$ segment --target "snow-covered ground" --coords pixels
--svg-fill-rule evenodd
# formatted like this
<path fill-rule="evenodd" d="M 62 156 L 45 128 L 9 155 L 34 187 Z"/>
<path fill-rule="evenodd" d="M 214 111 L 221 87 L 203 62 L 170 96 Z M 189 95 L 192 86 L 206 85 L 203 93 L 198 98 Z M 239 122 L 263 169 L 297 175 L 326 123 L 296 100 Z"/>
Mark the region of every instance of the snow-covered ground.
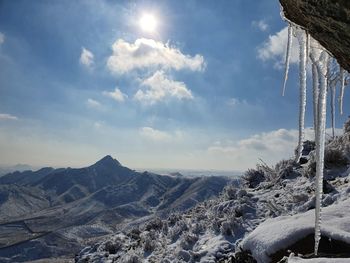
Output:
<path fill-rule="evenodd" d="M 293 216 L 282 216 L 267 220 L 260 225 L 242 241 L 242 248 L 245 250 L 252 251 L 253 256 L 260 263 L 270 262 L 270 256 L 280 250 L 287 248 L 308 235 L 314 233 L 314 229 L 315 213 L 313 209 L 304 213 L 297 214 Z M 325 208 L 322 214 L 322 224 L 321 233 L 328 238 L 341 241 L 350 244 L 350 222 L 349 218 L 350 210 L 350 199 L 346 199 L 346 200 Z M 294 262 L 293 260 L 289 260 L 289 262 Z"/>
<path fill-rule="evenodd" d="M 164 219 L 151 219 L 143 224 L 110 236 L 106 241 L 84 249 L 77 258 L 78 262 L 110 262 L 115 261 L 122 262 L 222 262 L 243 253 L 242 251 L 249 251 L 258 262 L 269 262 L 268 255 L 282 247 L 286 247 L 307 234 L 313 233 L 314 220 L 315 194 L 314 182 L 315 168 L 313 153 L 311 153 L 309 162 L 301 166 L 292 160 L 280 162 L 273 167 L 268 167 L 263 164 L 254 169 L 247 171 L 240 185 L 226 187 L 219 197 L 199 204 L 185 213 L 175 213 Z M 328 143 L 326 151 L 325 190 L 322 201 L 323 206 L 330 206 L 324 210 L 322 230 L 322 234 L 350 243 L 350 225 L 347 221 L 350 216 L 350 180 L 348 167 L 349 153 L 349 148 L 343 145 L 350 145 L 350 134 L 348 133 Z M 302 260 L 295 258 L 291 260 Z"/>
<path fill-rule="evenodd" d="M 259 262 L 269 262 L 269 255 L 282 248 L 286 248 L 294 242 L 313 232 L 314 228 L 315 186 L 314 188 L 315 170 L 314 153 L 310 152 L 308 163 L 301 166 L 292 160 L 282 161 L 273 167 L 269 167 L 264 164 L 258 165 L 256 169 L 247 170 L 240 184 L 226 187 L 219 197 L 199 204 L 185 213 L 175 213 L 164 219 L 152 218 L 140 225 L 135 225 L 130 229 L 111 235 L 104 241 L 81 251 L 77 258 L 77 262 L 126 262 L 226 262 L 234 257 L 237 259 L 250 254 Z M 325 192 L 322 199 L 322 203 L 325 208 L 323 213 L 322 234 L 332 238 L 350 243 L 350 199 L 350 179 L 348 165 L 350 158 L 350 134 L 349 132 L 327 143 L 325 163 L 326 167 L 324 187 Z M 296 257 L 290 257 L 289 262 L 334 262 L 309 260 Z"/>

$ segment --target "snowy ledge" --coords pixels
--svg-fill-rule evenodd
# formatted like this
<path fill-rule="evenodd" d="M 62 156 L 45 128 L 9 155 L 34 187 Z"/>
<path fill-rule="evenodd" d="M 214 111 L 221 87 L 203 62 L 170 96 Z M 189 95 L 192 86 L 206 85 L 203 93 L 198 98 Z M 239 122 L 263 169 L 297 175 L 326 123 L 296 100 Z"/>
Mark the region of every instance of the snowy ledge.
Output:
<path fill-rule="evenodd" d="M 286 249 L 307 236 L 314 233 L 314 216 L 315 210 L 310 210 L 310 211 L 292 216 L 284 216 L 272 219 L 269 219 L 260 225 L 242 241 L 242 249 L 246 251 L 250 251 L 258 263 L 266 263 L 271 261 L 270 256 L 281 250 Z M 321 232 L 323 236 L 350 244 L 350 200 L 347 200 L 323 209 L 322 216 L 322 228 Z M 291 258 L 288 262 L 336 262 L 329 259 L 325 261 L 320 261 L 304 260 L 296 258 L 295 259 Z M 346 262 L 350 262 L 349 258 Z M 346 261 L 338 261 L 342 263 Z"/>
<path fill-rule="evenodd" d="M 349 263 L 349 259 L 333 258 L 320 258 L 308 259 L 304 259 L 292 256 L 288 259 L 288 263 Z"/>

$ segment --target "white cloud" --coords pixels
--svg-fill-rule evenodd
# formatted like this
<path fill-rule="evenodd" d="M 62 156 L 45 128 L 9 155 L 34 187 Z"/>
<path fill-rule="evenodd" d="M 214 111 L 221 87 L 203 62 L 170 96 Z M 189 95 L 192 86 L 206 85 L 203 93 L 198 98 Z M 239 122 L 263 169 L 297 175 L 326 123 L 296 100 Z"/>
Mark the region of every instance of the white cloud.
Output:
<path fill-rule="evenodd" d="M 257 21 L 255 20 L 253 21 L 252 22 L 252 26 L 259 29 L 259 30 L 264 32 L 268 30 L 269 29 L 269 25 L 267 24 L 265 20 L 261 20 Z"/>
<path fill-rule="evenodd" d="M 150 127 L 142 127 L 141 129 L 140 127 L 139 133 L 142 137 L 155 141 L 168 141 L 172 139 L 172 135 L 166 132 L 154 129 Z"/>
<path fill-rule="evenodd" d="M 93 99 L 89 98 L 88 99 L 86 102 L 87 106 L 91 108 L 100 108 L 102 106 L 101 103 Z"/>
<path fill-rule="evenodd" d="M 99 129 L 104 126 L 104 122 L 98 121 L 97 121 L 93 123 L 93 127 L 96 129 Z"/>
<path fill-rule="evenodd" d="M 262 61 L 266 61 L 271 60 L 275 62 L 275 67 L 281 68 L 284 63 L 285 59 L 285 54 L 287 45 L 288 37 L 288 27 L 285 27 L 280 31 L 273 35 L 270 35 L 268 39 L 257 49 L 258 54 L 258 58 L 262 60 Z M 293 37 L 292 43 L 290 63 L 297 63 L 299 56 L 298 45 L 298 41 L 296 37 Z"/>
<path fill-rule="evenodd" d="M 0 45 L 4 43 L 5 39 L 5 35 L 1 32 L 0 33 Z"/>
<path fill-rule="evenodd" d="M 147 87 L 145 91 L 141 90 L 140 88 L 134 96 L 136 100 L 143 102 L 147 104 L 153 104 L 164 99 L 168 97 L 174 97 L 178 99 L 193 99 L 193 96 L 190 90 L 186 87 L 185 83 L 172 80 L 167 77 L 163 71 L 156 71 L 152 76 L 142 81 L 141 86 Z"/>
<path fill-rule="evenodd" d="M 147 68 L 160 69 L 173 69 L 177 70 L 186 69 L 193 71 L 200 71 L 204 69 L 205 65 L 204 58 L 199 54 L 192 56 L 184 54 L 178 49 L 170 46 L 161 42 L 150 39 L 140 38 L 133 43 L 129 43 L 122 39 L 118 39 L 112 46 L 113 54 L 108 58 L 107 65 L 110 70 L 115 73 L 123 74 L 136 69 L 143 69 Z"/>
<path fill-rule="evenodd" d="M 245 100 L 244 99 L 242 100 L 232 97 L 230 98 L 226 101 L 226 102 L 229 107 L 233 108 L 245 106 L 250 106 L 248 102 Z"/>
<path fill-rule="evenodd" d="M 0 113 L 0 121 L 5 120 L 18 120 L 18 117 L 17 117 L 13 115 L 4 113 Z"/>
<path fill-rule="evenodd" d="M 116 87 L 114 91 L 111 92 L 105 91 L 104 90 L 102 94 L 111 98 L 118 102 L 122 102 L 125 101 L 125 100 L 128 96 L 126 94 L 122 93 L 120 89 Z"/>
<path fill-rule="evenodd" d="M 185 137 L 185 135 L 183 131 L 179 130 L 177 130 L 169 132 L 155 129 L 151 127 L 147 126 L 139 129 L 139 135 L 145 139 L 153 142 L 166 143 L 179 143 L 180 141 L 184 141 Z"/>
<path fill-rule="evenodd" d="M 91 68 L 94 63 L 94 56 L 92 52 L 83 47 L 82 46 L 82 50 L 80 58 L 80 63 L 85 66 L 89 68 Z"/>
<path fill-rule="evenodd" d="M 211 154 L 215 156 L 221 156 L 225 158 L 232 158 L 234 161 L 239 159 L 242 164 L 250 164 L 255 163 L 259 158 L 263 158 L 268 164 L 274 164 L 284 158 L 289 158 L 294 155 L 294 151 L 297 145 L 298 137 L 298 131 L 294 129 L 290 130 L 284 129 L 280 129 L 267 132 L 265 132 L 251 136 L 251 137 L 234 142 L 226 142 L 216 141 L 206 150 Z M 305 131 L 305 139 L 314 140 L 314 130 L 308 127 Z M 342 130 L 340 129 L 336 129 L 336 134 L 341 134 Z M 327 129 L 327 134 L 331 134 L 331 129 Z"/>

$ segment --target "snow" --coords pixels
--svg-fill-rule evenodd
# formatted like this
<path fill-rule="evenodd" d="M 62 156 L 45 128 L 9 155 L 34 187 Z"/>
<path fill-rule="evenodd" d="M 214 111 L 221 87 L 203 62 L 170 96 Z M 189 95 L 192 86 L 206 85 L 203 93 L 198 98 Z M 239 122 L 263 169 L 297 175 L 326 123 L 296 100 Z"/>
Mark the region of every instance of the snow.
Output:
<path fill-rule="evenodd" d="M 304 259 L 293 256 L 290 256 L 288 259 L 288 263 L 349 263 L 349 259 L 333 258 L 322 258 Z"/>
<path fill-rule="evenodd" d="M 314 232 L 314 227 L 313 223 L 314 219 L 314 211 L 312 210 L 307 212 L 291 216 L 283 216 L 267 220 L 261 224 L 242 241 L 242 249 L 250 251 L 258 263 L 265 263 L 270 262 L 269 256 L 282 249 L 287 248 L 299 240 Z M 330 238 L 350 243 L 350 223 L 349 219 L 350 213 L 350 200 L 348 199 L 337 204 L 324 208 L 323 215 L 323 223 L 322 234 Z M 319 261 L 310 261 L 314 263 Z"/>

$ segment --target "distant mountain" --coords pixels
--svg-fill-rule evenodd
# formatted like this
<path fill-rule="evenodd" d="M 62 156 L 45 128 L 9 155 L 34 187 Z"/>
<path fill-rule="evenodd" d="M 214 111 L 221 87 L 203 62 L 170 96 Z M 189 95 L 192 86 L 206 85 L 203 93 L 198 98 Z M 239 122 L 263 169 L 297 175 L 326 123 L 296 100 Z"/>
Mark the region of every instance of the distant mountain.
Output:
<path fill-rule="evenodd" d="M 35 171 L 13 172 L 0 177 L 0 262 L 24 261 L 45 258 L 65 256 L 71 256 L 89 242 L 95 241 L 117 229 L 121 229 L 137 222 L 142 222 L 142 218 L 162 217 L 175 210 L 183 211 L 192 207 L 199 202 L 218 195 L 231 179 L 224 177 L 202 177 L 190 178 L 183 176 L 170 176 L 146 172 L 140 173 L 123 166 L 110 156 L 106 156 L 91 166 L 77 169 L 67 168 L 54 169 L 50 168 L 45 168 Z"/>
<path fill-rule="evenodd" d="M 25 164 L 15 164 L 17 165 L 9 166 L 0 166 L 0 176 L 16 171 L 24 171 L 33 170 L 33 167 L 29 165 Z"/>

